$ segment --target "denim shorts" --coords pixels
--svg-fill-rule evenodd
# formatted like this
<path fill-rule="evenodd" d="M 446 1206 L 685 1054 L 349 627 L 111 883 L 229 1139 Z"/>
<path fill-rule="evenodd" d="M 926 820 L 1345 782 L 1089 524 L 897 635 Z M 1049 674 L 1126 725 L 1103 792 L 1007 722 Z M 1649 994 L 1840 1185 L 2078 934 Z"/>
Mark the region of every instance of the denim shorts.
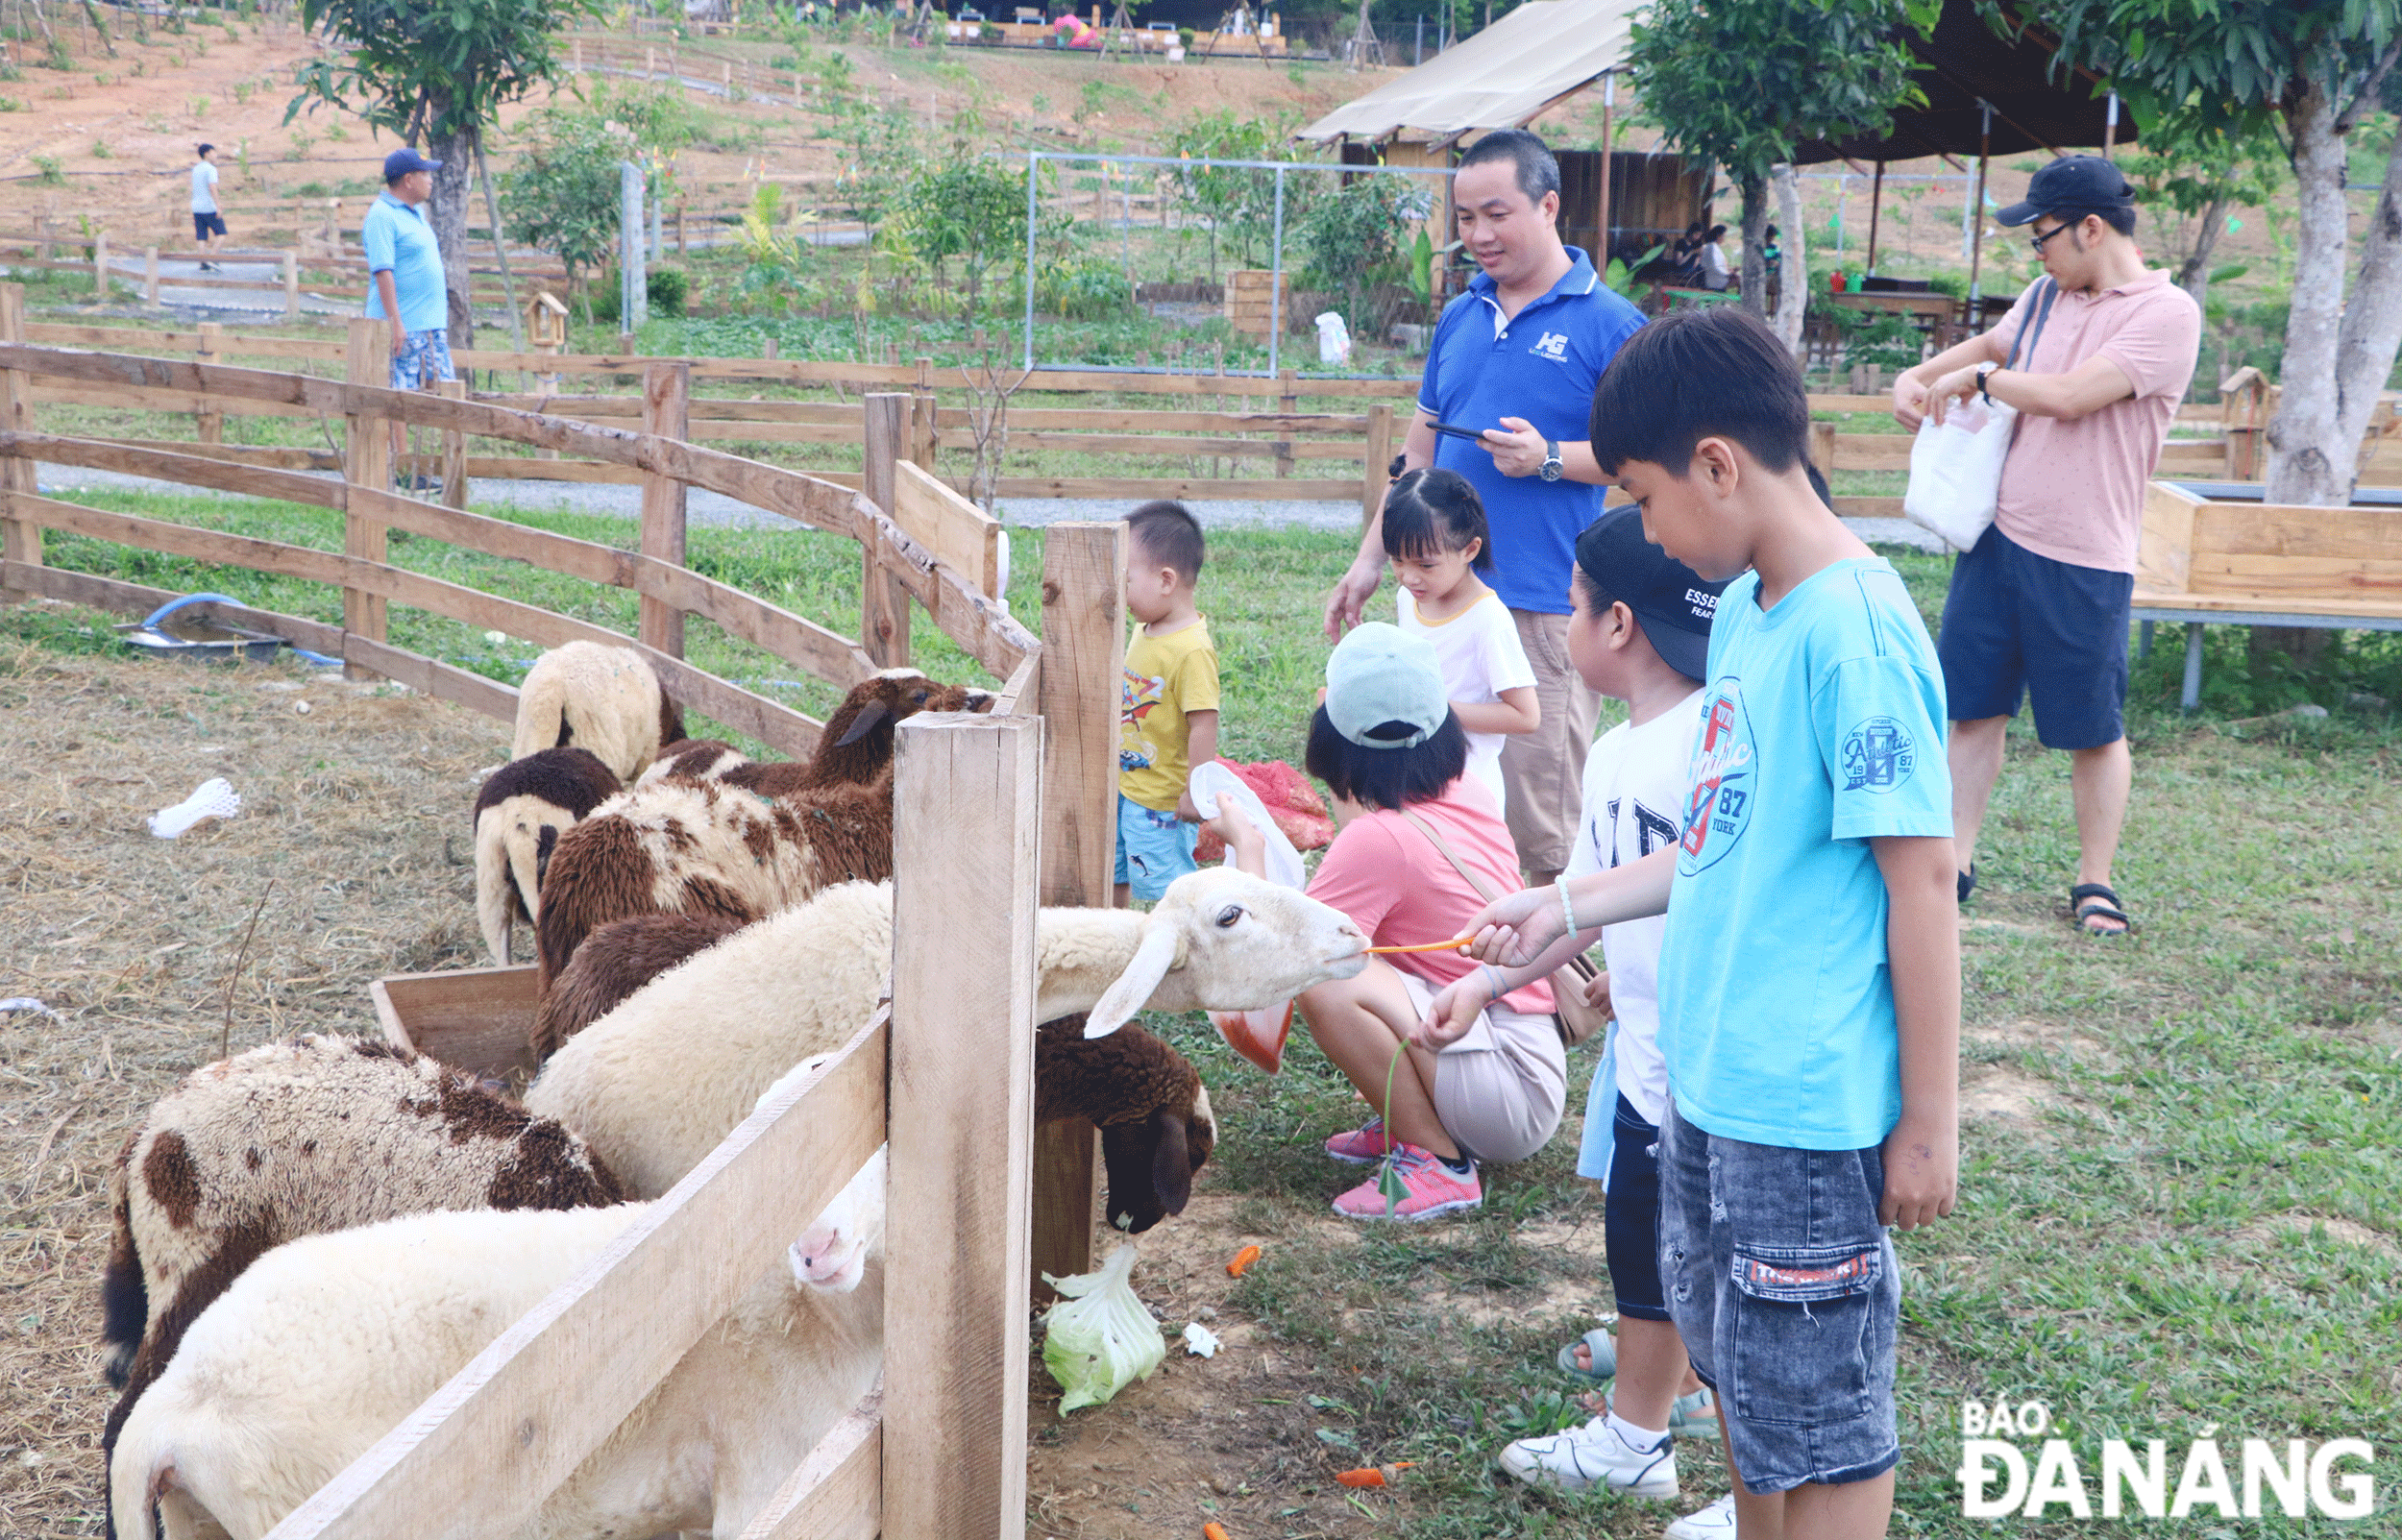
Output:
<path fill-rule="evenodd" d="M 1623 1094 L 1617 1095 L 1611 1125 L 1613 1144 L 1605 1212 L 1605 1254 L 1618 1311 L 1622 1317 L 1665 1322 L 1672 1319 L 1665 1303 L 1659 1267 L 1659 1129 L 1642 1119 L 1639 1112 Z"/>
<path fill-rule="evenodd" d="M 192 215 L 196 241 L 206 240 L 211 233 L 222 236 L 227 234 L 227 227 L 221 212 L 195 210 Z"/>
<path fill-rule="evenodd" d="M 1698 1376 L 1715 1389 L 1726 1415 L 1734 1465 L 1749 1489 L 1763 1494 L 1868 1479 L 1894 1468 L 1899 1458 L 1894 1392 L 1900 1280 L 1891 1243 L 1877 1217 L 1883 1180 L 1880 1150 L 1817 1151 L 1753 1144 L 1711 1135 L 1687 1121 L 1672 1103 L 1662 1127 L 1659 1150 L 1659 1266 L 1670 1310 Z"/>
<path fill-rule="evenodd" d="M 1175 878 L 1197 869 L 1194 857 L 1199 826 L 1180 820 L 1173 811 L 1162 812 L 1144 807 L 1119 794 L 1115 882 L 1128 886 L 1134 898 L 1156 903 Z"/>
<path fill-rule="evenodd" d="M 2127 648 L 2133 576 L 2129 574 L 2065 563 L 2028 550 L 1993 526 L 1955 564 L 1942 618 L 1938 650 L 1951 721 L 1972 721 L 2017 715 L 2022 696 L 2031 699 L 2038 738 L 2047 747 L 2071 751 L 2103 746 L 2123 738 L 2123 707 L 2128 682 Z"/>
<path fill-rule="evenodd" d="M 455 378 L 446 329 L 436 328 L 406 333 L 404 350 L 391 358 L 390 389 L 422 389 Z"/>

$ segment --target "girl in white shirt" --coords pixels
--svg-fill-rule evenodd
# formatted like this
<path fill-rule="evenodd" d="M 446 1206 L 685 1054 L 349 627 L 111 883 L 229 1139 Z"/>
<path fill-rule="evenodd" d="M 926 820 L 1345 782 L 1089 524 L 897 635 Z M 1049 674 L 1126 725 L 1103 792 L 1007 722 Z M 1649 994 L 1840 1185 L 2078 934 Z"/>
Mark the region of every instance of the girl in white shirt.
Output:
<path fill-rule="evenodd" d="M 1426 637 L 1435 648 L 1447 694 L 1469 741 L 1467 770 L 1490 791 L 1497 809 L 1507 810 L 1500 760 L 1506 735 L 1536 731 L 1541 721 L 1534 676 L 1507 606 L 1478 574 L 1493 565 L 1485 512 L 1472 484 L 1454 471 L 1435 469 L 1409 471 L 1392 485 L 1385 502 L 1382 526 L 1385 547 L 1399 584 L 1398 622 L 1404 631 Z"/>

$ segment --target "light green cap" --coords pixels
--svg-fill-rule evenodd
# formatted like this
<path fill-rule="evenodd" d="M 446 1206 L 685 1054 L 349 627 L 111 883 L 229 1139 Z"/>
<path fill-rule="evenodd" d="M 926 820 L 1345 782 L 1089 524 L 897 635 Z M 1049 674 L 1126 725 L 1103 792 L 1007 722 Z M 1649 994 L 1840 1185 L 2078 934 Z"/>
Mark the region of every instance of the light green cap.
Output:
<path fill-rule="evenodd" d="M 1387 623 L 1372 622 L 1358 625 L 1338 643 L 1328 661 L 1326 707 L 1331 723 L 1344 739 L 1360 746 L 1382 749 L 1413 747 L 1427 741 L 1441 727 L 1451 711 L 1434 646 Z M 1394 721 L 1409 724 L 1415 731 L 1403 738 L 1369 737 L 1370 730 Z"/>

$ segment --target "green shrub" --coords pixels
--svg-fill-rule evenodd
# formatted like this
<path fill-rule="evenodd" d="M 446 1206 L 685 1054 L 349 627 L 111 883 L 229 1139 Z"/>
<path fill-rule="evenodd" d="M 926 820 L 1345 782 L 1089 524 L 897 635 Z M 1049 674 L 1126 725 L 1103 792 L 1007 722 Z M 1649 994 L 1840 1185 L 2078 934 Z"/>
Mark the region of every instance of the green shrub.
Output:
<path fill-rule="evenodd" d="M 1036 301 L 1042 309 L 1065 319 L 1101 319 L 1133 310 L 1134 289 L 1120 266 L 1105 257 L 1090 254 L 1053 262 L 1039 270 Z"/>
<path fill-rule="evenodd" d="M 681 318 L 685 315 L 690 289 L 689 274 L 679 268 L 661 267 L 649 270 L 646 276 L 646 286 L 650 312 L 654 318 Z"/>

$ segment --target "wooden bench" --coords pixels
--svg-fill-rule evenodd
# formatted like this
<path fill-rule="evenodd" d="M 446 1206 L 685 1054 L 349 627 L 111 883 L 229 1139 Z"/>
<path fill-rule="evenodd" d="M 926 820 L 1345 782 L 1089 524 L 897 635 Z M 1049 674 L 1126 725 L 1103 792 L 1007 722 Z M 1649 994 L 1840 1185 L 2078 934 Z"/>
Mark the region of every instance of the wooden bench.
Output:
<path fill-rule="evenodd" d="M 2148 654 L 2152 625 L 2163 621 L 2186 624 L 2186 654 L 2180 704 L 2188 713 L 2199 708 L 2203 626 L 2214 623 L 2402 631 L 2402 506 L 2303 507 L 2208 499 L 2184 486 L 2155 480 L 2147 491 L 2132 605 L 2142 627 L 2141 653 Z"/>

